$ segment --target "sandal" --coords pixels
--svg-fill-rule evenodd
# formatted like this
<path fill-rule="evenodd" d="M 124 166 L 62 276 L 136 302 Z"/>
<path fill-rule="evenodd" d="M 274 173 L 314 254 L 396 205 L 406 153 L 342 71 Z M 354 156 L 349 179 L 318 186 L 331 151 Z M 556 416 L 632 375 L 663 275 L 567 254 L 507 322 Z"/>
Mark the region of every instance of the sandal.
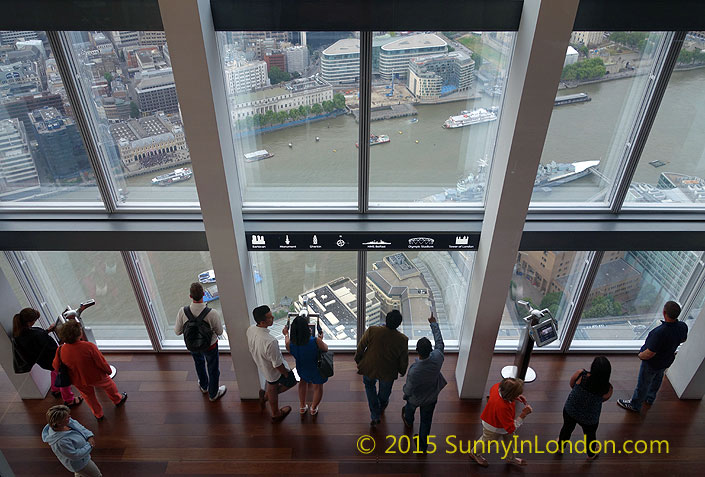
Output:
<path fill-rule="evenodd" d="M 286 418 L 291 411 L 292 410 L 291 406 L 286 406 L 280 409 L 281 414 L 272 418 L 272 423 L 276 423 L 280 422 L 285 418 Z"/>
<path fill-rule="evenodd" d="M 517 466 L 523 466 L 527 465 L 527 461 L 523 459 L 514 457 L 516 458 L 505 461 L 509 464 Z"/>
<path fill-rule="evenodd" d="M 482 467 L 486 467 L 490 464 L 488 462 L 483 456 L 469 452 L 469 457 Z"/>
<path fill-rule="evenodd" d="M 314 408 L 312 407 L 311 406 L 310 411 L 311 416 L 316 416 L 318 413 L 318 407 Z"/>
<path fill-rule="evenodd" d="M 65 402 L 65 405 L 69 407 L 70 408 L 76 407 L 82 403 L 84 399 L 83 398 L 79 396 L 80 397 L 74 397 L 73 401 L 69 402 Z"/>
<path fill-rule="evenodd" d="M 308 404 L 307 404 L 303 406 L 305 407 L 300 407 L 300 415 L 304 415 L 308 412 L 309 408 Z"/>

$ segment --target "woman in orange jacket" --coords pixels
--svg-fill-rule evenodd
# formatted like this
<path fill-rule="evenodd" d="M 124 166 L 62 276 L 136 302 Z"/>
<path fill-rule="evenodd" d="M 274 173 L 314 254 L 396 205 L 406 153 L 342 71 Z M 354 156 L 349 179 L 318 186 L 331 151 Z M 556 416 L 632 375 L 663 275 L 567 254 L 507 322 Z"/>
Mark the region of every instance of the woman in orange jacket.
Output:
<path fill-rule="evenodd" d="M 58 371 L 62 363 L 68 367 L 71 382 L 79 391 L 91 409 L 96 419 L 101 422 L 104 418 L 103 410 L 95 395 L 95 387 L 103 389 L 115 406 L 121 406 L 127 399 L 127 393 L 119 393 L 116 385 L 110 377 L 111 369 L 104 357 L 95 344 L 87 341 L 81 341 L 82 331 L 81 325 L 75 321 L 69 320 L 58 329 L 59 337 L 64 344 L 59 347 L 53 362 L 54 369 Z"/>

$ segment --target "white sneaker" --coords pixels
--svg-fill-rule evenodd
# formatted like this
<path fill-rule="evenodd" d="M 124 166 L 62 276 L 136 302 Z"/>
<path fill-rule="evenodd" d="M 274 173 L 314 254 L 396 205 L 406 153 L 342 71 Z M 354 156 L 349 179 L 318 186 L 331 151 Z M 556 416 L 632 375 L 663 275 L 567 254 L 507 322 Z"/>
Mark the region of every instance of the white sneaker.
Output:
<path fill-rule="evenodd" d="M 209 397 L 209 400 L 212 402 L 216 401 L 219 399 L 226 393 L 227 389 L 225 385 L 221 385 L 218 389 L 218 391 L 215 397 Z"/>
<path fill-rule="evenodd" d="M 198 386 L 201 392 L 204 394 L 208 393 L 208 389 L 201 388 L 199 383 L 199 385 Z"/>

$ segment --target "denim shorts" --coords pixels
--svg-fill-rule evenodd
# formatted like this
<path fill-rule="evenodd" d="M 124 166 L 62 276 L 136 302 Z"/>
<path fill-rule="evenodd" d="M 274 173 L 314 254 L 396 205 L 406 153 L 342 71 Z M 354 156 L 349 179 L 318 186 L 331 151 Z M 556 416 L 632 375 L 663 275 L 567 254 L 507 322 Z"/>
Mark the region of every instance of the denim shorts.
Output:
<path fill-rule="evenodd" d="M 294 373 L 291 369 L 287 376 L 281 376 L 277 381 L 273 382 L 267 382 L 270 384 L 276 385 L 280 384 L 286 387 L 294 387 L 297 383 L 296 378 Z"/>

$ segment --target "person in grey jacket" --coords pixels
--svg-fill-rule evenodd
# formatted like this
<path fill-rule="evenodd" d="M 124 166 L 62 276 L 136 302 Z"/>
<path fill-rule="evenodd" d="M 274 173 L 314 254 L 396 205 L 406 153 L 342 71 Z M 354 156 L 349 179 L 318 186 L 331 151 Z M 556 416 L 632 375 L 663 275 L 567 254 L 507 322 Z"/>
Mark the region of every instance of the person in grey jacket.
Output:
<path fill-rule="evenodd" d="M 428 320 L 434 337 L 435 347 L 432 347 L 430 340 L 425 337 L 418 340 L 416 349 L 420 357 L 409 367 L 406 383 L 403 388 L 404 398 L 407 402 L 402 408 L 402 419 L 407 428 L 413 428 L 414 417 L 417 406 L 420 410 L 419 450 L 426 452 L 428 445 L 427 438 L 430 432 L 433 414 L 439 393 L 448 383 L 441 373 L 441 368 L 444 361 L 444 345 L 441 333 L 436 319 L 432 313 Z"/>
<path fill-rule="evenodd" d="M 94 434 L 75 420 L 70 417 L 70 409 L 64 405 L 58 405 L 50 408 L 46 414 L 48 423 L 42 431 L 42 440 L 50 445 L 52 450 L 63 465 L 77 477 L 101 477 L 102 473 L 92 460 L 90 454 L 95 445 Z"/>

